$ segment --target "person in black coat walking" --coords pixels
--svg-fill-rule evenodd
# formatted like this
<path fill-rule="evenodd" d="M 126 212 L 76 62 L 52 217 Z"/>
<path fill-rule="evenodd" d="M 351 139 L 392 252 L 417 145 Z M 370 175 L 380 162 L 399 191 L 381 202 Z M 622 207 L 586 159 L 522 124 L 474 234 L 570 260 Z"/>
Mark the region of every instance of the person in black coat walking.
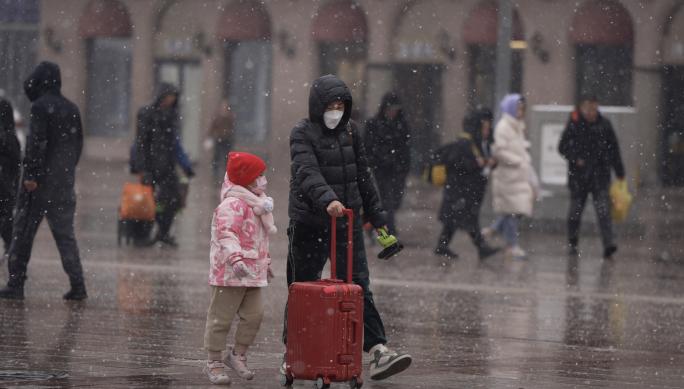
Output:
<path fill-rule="evenodd" d="M 177 154 L 185 155 L 183 151 L 178 149 L 180 145 L 177 132 L 179 119 L 178 108 L 179 90 L 170 83 L 161 83 L 157 88 L 154 101 L 150 104 L 141 108 L 138 113 L 137 120 L 137 132 L 135 156 L 135 171 L 141 173 L 143 184 L 155 186 L 157 204 L 162 206 L 163 210 L 157 214 L 156 218 L 159 229 L 155 239 L 151 240 L 147 237 L 143 239 L 136 239 L 135 244 L 139 246 L 149 246 L 156 240 L 174 247 L 178 246 L 175 240 L 169 233 L 173 221 L 181 203 L 181 196 L 178 177 L 175 170 L 176 162 L 182 162 L 183 158 L 178 159 Z M 183 163 L 184 174 L 189 178 L 194 177 L 195 173 L 189 163 Z"/>
<path fill-rule="evenodd" d="M 457 141 L 444 146 L 437 151 L 435 164 L 445 164 L 447 171 L 447 180 L 442 204 L 439 214 L 439 219 L 444 225 L 435 254 L 457 259 L 458 255 L 447 247 L 457 229 L 462 229 L 468 232 L 479 253 L 479 258 L 483 259 L 496 253 L 499 249 L 490 247 L 482 236 L 479 223 L 479 214 L 485 193 L 486 186 L 491 169 L 495 167 L 495 160 L 491 157 L 490 146 L 494 139 L 491 132 L 492 114 L 489 109 L 476 109 L 463 120 L 463 132 Z"/>
<path fill-rule="evenodd" d="M 0 235 L 4 242 L 5 252 L 9 249 L 11 241 L 13 216 L 18 190 L 18 184 L 20 171 L 21 157 L 21 148 L 15 132 L 15 128 L 13 110 L 11 103 L 4 99 L 0 99 Z"/>
<path fill-rule="evenodd" d="M 335 76 L 328 75 L 316 79 L 311 86 L 309 101 L 309 115 L 297 123 L 290 135 L 291 172 L 288 213 L 291 220 L 287 231 L 289 239 L 287 271 L 288 286 L 295 282 L 314 281 L 321 278 L 322 270 L 331 252 L 331 217 L 342 218 L 344 209 L 354 210 L 353 229 L 353 244 L 354 248 L 352 278 L 353 282 L 362 288 L 364 295 L 364 336 L 363 349 L 373 357 L 370 366 L 371 379 L 383 379 L 405 370 L 412 363 L 409 354 L 396 354 L 384 346 L 387 342 L 384 327 L 369 287 L 369 275 L 360 214 L 362 210 L 375 229 L 386 228 L 387 217 L 380 204 L 370 171 L 363 142 L 358 127 L 350 118 L 352 107 L 351 93 L 345 84 Z M 338 279 L 347 279 L 346 253 L 348 222 L 345 218 L 338 222 L 336 271 Z M 283 343 L 287 343 L 287 310 L 286 306 Z M 280 372 L 285 374 L 283 365 Z"/>
<path fill-rule="evenodd" d="M 582 214 L 588 195 L 592 194 L 602 236 L 604 249 L 604 258 L 610 258 L 617 250 L 617 246 L 613 242 L 609 189 L 611 177 L 611 166 L 619 180 L 624 180 L 625 172 L 621 157 L 617 138 L 610 121 L 599 113 L 599 102 L 595 96 L 590 95 L 583 98 L 578 107 L 571 115 L 566 128 L 562 135 L 559 145 L 559 152 L 568 160 L 569 166 L 568 186 L 570 191 L 570 204 L 568 220 L 568 254 L 576 256 Z"/>
<path fill-rule="evenodd" d="M 383 97 L 378 114 L 367 122 L 364 137 L 364 141 L 367 151 L 368 161 L 375 177 L 383 208 L 387 214 L 388 221 L 387 226 L 390 234 L 398 235 L 394 214 L 400 207 L 405 187 L 406 178 L 410 170 L 411 164 L 410 131 L 409 125 L 405 118 L 400 99 L 393 92 L 389 92 Z"/>
<path fill-rule="evenodd" d="M 76 199 L 74 188 L 75 180 L 75 169 L 81 155 L 83 144 L 83 133 L 80 113 L 76 105 L 61 94 L 61 73 L 58 65 L 47 61 L 40 63 L 31 75 L 24 82 L 25 93 L 32 103 L 30 127 L 24 163 L 23 184 L 19 194 L 17 209 L 13 226 L 12 241 L 8 254 L 9 281 L 6 287 L 0 290 L 0 298 L 23 299 L 27 268 L 35 235 L 44 216 L 47 220 L 61 256 L 63 268 L 69 277 L 71 290 L 62 297 L 68 300 L 84 300 L 87 296 L 80 257 L 74 230 L 74 218 Z"/>

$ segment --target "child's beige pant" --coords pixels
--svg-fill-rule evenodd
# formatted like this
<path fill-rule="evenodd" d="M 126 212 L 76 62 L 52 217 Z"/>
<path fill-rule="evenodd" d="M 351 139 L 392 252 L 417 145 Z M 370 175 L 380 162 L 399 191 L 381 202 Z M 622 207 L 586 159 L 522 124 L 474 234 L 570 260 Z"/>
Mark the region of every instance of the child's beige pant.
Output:
<path fill-rule="evenodd" d="M 261 325 L 264 311 L 260 287 L 232 287 L 210 286 L 211 300 L 208 312 L 204 341 L 205 348 L 210 351 L 225 351 L 227 338 L 234 318 L 236 314 L 240 317 L 234 336 L 236 342 L 247 346 L 252 345 Z"/>

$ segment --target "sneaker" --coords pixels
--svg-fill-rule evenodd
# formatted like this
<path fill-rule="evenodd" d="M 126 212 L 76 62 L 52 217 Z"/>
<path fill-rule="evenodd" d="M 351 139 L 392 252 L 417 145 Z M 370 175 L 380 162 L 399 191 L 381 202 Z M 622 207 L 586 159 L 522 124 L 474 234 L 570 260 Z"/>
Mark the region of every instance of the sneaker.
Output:
<path fill-rule="evenodd" d="M 567 255 L 572 256 L 576 256 L 579 254 L 577 246 L 575 245 L 570 244 L 567 249 Z"/>
<path fill-rule="evenodd" d="M 520 259 L 522 260 L 529 259 L 529 257 L 528 253 L 523 250 L 518 246 L 506 250 L 506 257 L 510 259 Z"/>
<path fill-rule="evenodd" d="M 1 289 L 0 290 L 0 298 L 20 300 L 24 300 L 24 292 L 23 287 L 15 287 L 7 286 Z"/>
<path fill-rule="evenodd" d="M 72 287 L 70 291 L 63 295 L 63 299 L 68 300 L 73 300 L 80 301 L 85 300 L 88 296 L 84 285 L 79 285 L 81 286 L 76 286 Z"/>
<path fill-rule="evenodd" d="M 448 247 L 444 246 L 440 246 L 435 250 L 435 254 L 439 256 L 444 256 L 450 259 L 457 259 L 459 256 L 459 254 L 451 251 Z"/>
<path fill-rule="evenodd" d="M 227 366 L 231 368 L 236 372 L 238 376 L 246 380 L 252 380 L 254 377 L 254 373 L 248 370 L 246 363 L 247 359 L 245 354 L 233 354 L 233 347 L 230 347 L 227 354 L 224 358 L 223 361 Z"/>
<path fill-rule="evenodd" d="M 494 238 L 495 234 L 495 231 L 490 227 L 486 227 L 480 230 L 483 237 L 486 241 L 488 241 Z"/>
<path fill-rule="evenodd" d="M 604 249 L 604 258 L 607 259 L 612 259 L 613 254 L 618 250 L 617 246 L 613 244 L 611 244 Z"/>
<path fill-rule="evenodd" d="M 488 245 L 484 245 L 486 246 L 480 248 L 479 253 L 479 259 L 482 260 L 486 259 L 488 257 L 493 255 L 501 250 L 501 248 L 499 247 L 492 247 Z"/>
<path fill-rule="evenodd" d="M 224 369 L 224 364 L 220 361 L 207 361 L 203 369 L 203 373 L 207 376 L 212 384 L 221 385 L 227 385 L 231 383 L 231 380 L 229 376 L 225 374 Z"/>
<path fill-rule="evenodd" d="M 399 373 L 405 370 L 410 366 L 412 359 L 409 354 L 397 354 L 396 352 L 389 350 L 383 345 L 379 344 L 372 348 L 369 352 L 374 358 L 370 363 L 370 378 L 373 380 L 383 380 L 391 376 Z"/>

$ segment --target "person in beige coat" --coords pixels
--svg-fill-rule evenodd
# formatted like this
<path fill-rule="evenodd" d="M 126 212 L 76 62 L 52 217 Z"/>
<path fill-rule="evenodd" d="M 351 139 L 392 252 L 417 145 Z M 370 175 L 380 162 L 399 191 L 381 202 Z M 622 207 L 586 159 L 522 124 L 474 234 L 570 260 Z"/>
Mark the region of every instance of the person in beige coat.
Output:
<path fill-rule="evenodd" d="M 494 143 L 492 147 L 492 154 L 497 162 L 497 167 L 492 173 L 493 205 L 495 212 L 501 215 L 489 228 L 485 228 L 483 233 L 486 238 L 490 238 L 497 234 L 504 234 L 506 241 L 506 256 L 512 258 L 526 259 L 529 255 L 518 246 L 518 224 L 521 216 L 531 216 L 534 196 L 530 181 L 531 159 L 529 152 L 525 149 L 525 125 L 522 119 L 525 111 L 525 100 L 520 94 L 509 94 L 500 102 L 500 108 L 502 115 L 494 130 Z"/>

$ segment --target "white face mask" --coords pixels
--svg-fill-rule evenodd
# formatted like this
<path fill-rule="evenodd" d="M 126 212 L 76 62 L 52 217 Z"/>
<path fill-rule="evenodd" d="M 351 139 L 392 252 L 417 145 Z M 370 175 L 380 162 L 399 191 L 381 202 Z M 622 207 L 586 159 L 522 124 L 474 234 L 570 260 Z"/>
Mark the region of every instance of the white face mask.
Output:
<path fill-rule="evenodd" d="M 337 110 L 331 110 L 333 111 L 329 111 L 325 112 L 323 116 L 325 124 L 329 129 L 333 129 L 336 128 L 345 112 Z"/>

